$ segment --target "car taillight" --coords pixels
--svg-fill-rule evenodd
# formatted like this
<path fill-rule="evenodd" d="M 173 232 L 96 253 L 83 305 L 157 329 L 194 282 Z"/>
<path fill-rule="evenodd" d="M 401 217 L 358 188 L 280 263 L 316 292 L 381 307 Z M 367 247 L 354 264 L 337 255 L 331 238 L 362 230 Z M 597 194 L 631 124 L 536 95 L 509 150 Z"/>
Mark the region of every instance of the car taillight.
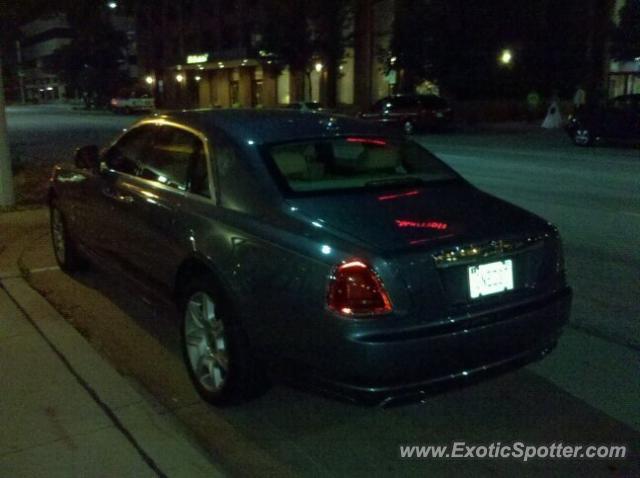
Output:
<path fill-rule="evenodd" d="M 360 260 L 352 260 L 336 266 L 330 280 L 327 298 L 327 304 L 328 308 L 342 315 L 351 316 L 380 315 L 392 312 L 392 304 L 381 280 L 372 268 Z"/>

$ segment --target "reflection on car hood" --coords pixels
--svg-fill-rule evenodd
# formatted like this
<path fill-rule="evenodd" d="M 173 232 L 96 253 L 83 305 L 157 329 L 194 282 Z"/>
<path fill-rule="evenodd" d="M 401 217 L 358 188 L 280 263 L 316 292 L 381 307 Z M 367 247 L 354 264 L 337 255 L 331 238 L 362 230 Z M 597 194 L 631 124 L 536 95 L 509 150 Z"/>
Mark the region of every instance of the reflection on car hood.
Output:
<path fill-rule="evenodd" d="M 451 243 L 459 243 L 507 237 L 524 233 L 538 232 L 546 228 L 546 223 L 536 216 L 506 202 L 484 193 L 464 183 L 447 183 L 412 189 L 400 189 L 371 192 L 363 191 L 291 199 L 287 202 L 310 221 L 347 234 L 376 248 L 385 251 L 430 247 Z"/>

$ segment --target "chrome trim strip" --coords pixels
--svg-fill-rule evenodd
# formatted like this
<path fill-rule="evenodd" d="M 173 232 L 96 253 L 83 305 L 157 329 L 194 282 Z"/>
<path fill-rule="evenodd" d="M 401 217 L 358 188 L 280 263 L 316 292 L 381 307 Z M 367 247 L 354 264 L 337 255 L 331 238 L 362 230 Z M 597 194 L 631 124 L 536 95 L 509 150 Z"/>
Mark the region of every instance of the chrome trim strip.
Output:
<path fill-rule="evenodd" d="M 542 233 L 540 234 L 514 239 L 507 239 L 495 240 L 483 243 L 477 244 L 472 243 L 453 247 L 436 252 L 432 256 L 438 268 L 443 268 L 476 262 L 480 259 L 502 256 L 542 247 L 544 241 L 552 237 L 551 233 Z"/>
<path fill-rule="evenodd" d="M 219 203 L 218 192 L 214 179 L 214 174 L 209 141 L 206 135 L 202 132 L 187 125 L 181 124 L 167 119 L 163 115 L 158 117 L 144 118 L 127 128 L 115 138 L 105 150 L 106 151 L 116 145 L 124 135 L 139 127 L 150 124 L 158 126 L 166 125 L 186 131 L 196 136 L 202 141 L 205 154 L 208 174 L 209 189 L 211 197 L 207 198 L 176 188 L 170 188 L 181 193 L 187 194 L 191 197 L 195 196 L 215 205 Z M 166 186 L 156 181 L 149 180 L 108 168 L 105 161 L 101 161 L 100 170 L 107 170 L 113 173 L 119 174 L 145 181 L 155 186 L 157 185 Z"/>

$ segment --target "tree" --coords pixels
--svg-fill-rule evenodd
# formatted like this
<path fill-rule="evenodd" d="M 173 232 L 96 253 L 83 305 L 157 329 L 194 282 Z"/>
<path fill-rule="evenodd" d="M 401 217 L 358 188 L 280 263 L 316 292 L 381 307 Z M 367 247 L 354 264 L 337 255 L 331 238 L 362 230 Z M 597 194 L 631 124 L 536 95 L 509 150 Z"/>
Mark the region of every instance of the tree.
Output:
<path fill-rule="evenodd" d="M 97 101 L 102 106 L 115 91 L 126 83 L 126 75 L 121 69 L 122 64 L 125 60 L 124 50 L 126 45 L 126 40 L 122 34 L 116 31 L 107 23 L 95 30 L 80 31 L 70 44 L 60 48 L 50 57 L 47 67 L 51 70 L 56 72 L 66 84 L 68 89 L 81 93 L 86 102 L 86 106 L 90 106 L 92 101 Z"/>
<path fill-rule="evenodd" d="M 337 81 L 340 61 L 344 55 L 346 46 L 350 39 L 346 27 L 352 11 L 351 2 L 340 0 L 291 0 L 287 2 L 280 0 L 264 0 L 261 5 L 265 13 L 261 27 L 262 33 L 261 49 L 274 54 L 281 64 L 287 64 L 294 76 L 310 72 L 311 61 L 315 56 L 323 65 L 326 79 L 325 102 L 330 106 L 335 106 L 337 99 Z M 302 99 L 302 93 L 299 88 L 294 93 L 294 100 Z"/>
<path fill-rule="evenodd" d="M 326 105 L 331 108 L 337 105 L 337 84 L 340 60 L 344 57 L 346 46 L 351 40 L 348 26 L 353 18 L 353 7 L 352 2 L 341 0 L 314 0 L 310 2 L 309 15 L 309 22 L 312 28 L 312 45 L 314 52 L 321 60 L 326 80 L 325 99 Z"/>
<path fill-rule="evenodd" d="M 612 36 L 611 55 L 615 60 L 630 61 L 640 58 L 640 0 L 627 0 L 626 4 L 620 11 L 620 21 Z"/>
<path fill-rule="evenodd" d="M 280 0 L 263 0 L 263 8 L 265 13 L 261 27 L 262 37 L 259 48 L 275 56 L 281 65 L 288 65 L 294 79 L 293 84 L 292 101 L 302 100 L 304 96 L 302 86 L 301 75 L 307 71 L 314 49 L 311 39 L 311 32 L 308 15 L 309 0 L 291 0 L 287 3 Z"/>
<path fill-rule="evenodd" d="M 386 59 L 397 57 L 394 67 L 402 70 L 400 90 L 412 91 L 417 83 L 423 80 L 435 82 L 446 92 L 461 99 L 491 98 L 503 97 L 522 98 L 533 89 L 549 95 L 555 90 L 565 96 L 572 94 L 578 83 L 597 83 L 602 75 L 597 70 L 604 62 L 602 52 L 608 30 L 610 0 L 528 0 L 522 3 L 509 0 L 397 0 L 390 52 L 386 52 Z M 513 61 L 507 66 L 498 61 L 499 52 L 508 47 L 513 52 Z"/>
<path fill-rule="evenodd" d="M 14 205 L 15 201 L 13 182 L 13 178 L 7 133 L 5 111 L 4 90 L 2 78 L 2 64 L 0 58 L 0 207 L 10 207 Z"/>
<path fill-rule="evenodd" d="M 92 99 L 104 104 L 113 93 L 126 82 L 126 76 L 121 67 L 126 61 L 127 39 L 123 33 L 115 29 L 110 19 L 106 5 L 100 0 L 86 0 L 82 2 L 73 2 L 62 6 L 62 12 L 66 14 L 67 20 L 74 35 L 70 43 L 56 51 L 49 60 L 47 67 L 59 74 L 69 89 L 81 93 L 88 103 Z"/>

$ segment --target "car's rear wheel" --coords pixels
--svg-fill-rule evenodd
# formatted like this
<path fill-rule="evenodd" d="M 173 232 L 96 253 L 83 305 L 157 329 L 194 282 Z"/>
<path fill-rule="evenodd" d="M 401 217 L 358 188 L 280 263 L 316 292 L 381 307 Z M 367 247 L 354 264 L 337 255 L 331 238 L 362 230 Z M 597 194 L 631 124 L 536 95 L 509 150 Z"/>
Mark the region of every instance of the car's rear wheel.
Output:
<path fill-rule="evenodd" d="M 590 130 L 584 127 L 579 127 L 574 131 L 573 138 L 574 143 L 579 146 L 590 146 L 593 142 L 593 137 Z"/>
<path fill-rule="evenodd" d="M 214 286 L 214 281 L 205 276 L 192 281 L 184 290 L 181 301 L 182 323 L 182 344 L 184 358 L 190 378 L 199 394 L 207 401 L 218 406 L 225 406 L 239 403 L 255 395 L 263 381 L 252 358 L 246 335 L 231 310 L 231 305 L 223 293 Z"/>
<path fill-rule="evenodd" d="M 81 269 L 86 263 L 79 253 L 75 242 L 72 238 L 67 227 L 67 223 L 63 213 L 54 202 L 50 209 L 50 218 L 51 234 L 54 253 L 57 262 L 60 268 L 67 272 L 72 272 Z"/>

